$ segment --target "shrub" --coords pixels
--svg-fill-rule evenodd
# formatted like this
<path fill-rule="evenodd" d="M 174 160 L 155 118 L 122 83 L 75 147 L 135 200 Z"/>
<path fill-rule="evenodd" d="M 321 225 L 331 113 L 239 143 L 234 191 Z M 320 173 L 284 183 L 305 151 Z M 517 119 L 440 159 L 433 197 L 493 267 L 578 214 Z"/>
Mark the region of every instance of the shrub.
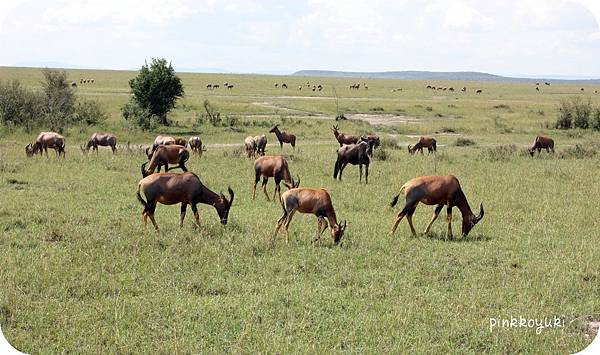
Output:
<path fill-rule="evenodd" d="M 555 128 L 561 129 L 580 128 L 585 129 L 590 127 L 590 120 L 593 110 L 592 105 L 590 100 L 583 102 L 580 97 L 572 97 L 568 99 L 561 100 L 559 110 L 559 115 L 555 124 Z"/>
<path fill-rule="evenodd" d="M 126 104 L 121 108 L 122 115 L 125 120 L 134 124 L 143 130 L 152 130 L 156 128 L 159 122 L 157 118 L 153 116 L 150 112 L 140 106 L 136 101 L 132 99 Z"/>
<path fill-rule="evenodd" d="M 573 147 L 568 147 L 560 152 L 557 156 L 561 159 L 571 158 L 578 159 L 590 158 L 595 156 L 597 152 L 594 148 L 590 147 L 587 148 L 582 145 L 578 143 Z"/>
<path fill-rule="evenodd" d="M 35 127 L 39 126 L 43 123 L 44 113 L 44 101 L 43 96 L 39 93 L 22 87 L 19 80 L 4 83 L 0 82 L 0 123 L 6 126 L 19 126 L 24 127 L 27 132 L 31 132 Z"/>
<path fill-rule="evenodd" d="M 481 155 L 482 158 L 487 160 L 494 161 L 506 161 L 510 159 L 517 151 L 517 146 L 513 144 L 508 145 L 501 145 L 490 148 L 485 148 L 487 149 L 482 150 Z"/>
<path fill-rule="evenodd" d="M 596 107 L 593 112 L 590 124 L 591 128 L 592 128 L 595 130 L 600 131 L 600 107 Z"/>
<path fill-rule="evenodd" d="M 385 149 L 381 148 L 374 150 L 374 158 L 377 160 L 385 161 L 386 160 L 390 157 L 388 153 Z"/>
<path fill-rule="evenodd" d="M 97 125 L 102 123 L 108 119 L 108 115 L 104 108 L 96 101 L 86 100 L 82 102 L 78 102 L 75 108 L 74 118 L 74 122 L 79 123 L 84 123 L 88 125 Z"/>
<path fill-rule="evenodd" d="M 379 106 L 375 107 L 374 107 L 370 109 L 370 111 L 377 112 L 383 112 L 384 110 L 384 108 Z"/>
<path fill-rule="evenodd" d="M 577 96 L 577 102 L 574 102 L 573 106 L 574 110 L 573 126 L 576 128 L 587 129 L 589 126 L 590 117 L 592 112 L 592 106 L 590 101 L 582 102 Z"/>
<path fill-rule="evenodd" d="M 143 65 L 137 76 L 129 81 L 131 91 L 137 104 L 152 115 L 158 117 L 160 124 L 169 125 L 167 115 L 175 106 L 177 99 L 184 96 L 184 90 L 180 78 L 176 75 L 174 70 L 170 63 L 167 63 L 166 59 L 161 59 L 153 58 L 150 65 Z"/>
<path fill-rule="evenodd" d="M 199 113 L 196 118 L 199 124 L 207 122 L 216 127 L 221 125 L 222 121 L 220 116 L 220 112 L 216 108 L 212 106 L 209 100 L 204 100 L 203 105 L 205 112 L 203 113 Z"/>
<path fill-rule="evenodd" d="M 398 144 L 397 140 L 391 137 L 381 137 L 380 140 L 380 146 L 381 148 L 390 149 L 401 149 L 401 148 Z"/>
<path fill-rule="evenodd" d="M 467 146 L 471 146 L 476 144 L 475 141 L 468 138 L 459 137 L 455 142 L 454 145 L 460 147 Z"/>

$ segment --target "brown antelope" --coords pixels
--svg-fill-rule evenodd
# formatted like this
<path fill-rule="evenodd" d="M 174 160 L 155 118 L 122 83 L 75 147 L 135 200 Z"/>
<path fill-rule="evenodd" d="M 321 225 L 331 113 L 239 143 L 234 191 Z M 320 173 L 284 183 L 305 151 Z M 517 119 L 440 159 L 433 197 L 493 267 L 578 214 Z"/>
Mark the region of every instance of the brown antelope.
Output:
<path fill-rule="evenodd" d="M 359 165 L 359 183 L 362 182 L 363 171 L 362 166 L 365 165 L 365 183 L 368 184 L 368 172 L 370 161 L 369 157 L 370 147 L 368 143 L 364 141 L 360 141 L 358 144 L 344 145 L 337 152 L 337 159 L 335 163 L 333 176 L 336 180 L 339 172 L 339 179 L 341 182 L 343 171 L 348 164 Z"/>
<path fill-rule="evenodd" d="M 477 91 L 476 89 L 476 94 L 481 94 L 482 93 L 482 89 L 478 89 Z"/>
<path fill-rule="evenodd" d="M 372 134 L 368 134 L 360 137 L 360 140 L 363 141 L 367 142 L 369 144 L 368 155 L 372 157 L 374 149 L 380 146 L 380 138 L 376 135 Z"/>
<path fill-rule="evenodd" d="M 554 147 L 554 142 L 552 138 L 546 136 L 542 136 L 538 135 L 535 139 L 533 144 L 528 150 L 531 156 L 533 157 L 536 150 L 537 150 L 538 154 L 541 154 L 541 150 L 544 149 L 549 153 L 550 152 L 554 153 L 555 152 Z"/>
<path fill-rule="evenodd" d="M 275 125 L 269 132 L 275 134 L 280 144 L 281 149 L 283 149 L 283 145 L 284 143 L 288 143 L 295 149 L 296 136 L 292 134 L 290 134 L 284 131 L 283 132 L 279 130 L 278 125 Z"/>
<path fill-rule="evenodd" d="M 463 86 L 461 89 L 461 92 L 466 92 L 467 90 L 467 88 Z"/>
<path fill-rule="evenodd" d="M 427 148 L 428 150 L 428 154 L 430 154 L 437 151 L 437 144 L 435 139 L 431 137 L 421 136 L 418 141 L 415 145 L 408 145 L 408 151 L 410 154 L 414 154 L 417 150 L 422 154 L 423 154 L 423 148 Z"/>
<path fill-rule="evenodd" d="M 211 90 L 212 88 L 212 84 L 207 84 L 206 87 L 206 89 Z"/>
<path fill-rule="evenodd" d="M 154 152 L 156 148 L 160 145 L 166 145 L 175 144 L 175 138 L 171 136 L 166 136 L 158 135 L 155 139 L 151 147 L 146 149 L 146 156 L 147 154 L 149 160 L 151 159 Z"/>
<path fill-rule="evenodd" d="M 289 237 L 288 228 L 295 212 L 314 214 L 317 218 L 317 231 L 313 242 L 319 240 L 323 232 L 327 227 L 327 221 L 331 229 L 331 234 L 335 244 L 339 243 L 343 235 L 346 228 L 346 220 L 342 223 L 338 223 L 335 211 L 329 193 L 324 189 L 302 188 L 294 188 L 283 193 L 281 197 L 281 202 L 283 209 L 283 216 L 278 220 L 275 231 L 274 240 L 277 235 L 281 226 L 285 225 L 286 244 L 289 242 Z"/>
<path fill-rule="evenodd" d="M 248 158 L 254 157 L 255 156 L 256 148 L 256 143 L 253 137 L 249 136 L 244 139 L 245 152 Z"/>
<path fill-rule="evenodd" d="M 260 156 L 264 156 L 267 143 L 267 139 L 265 135 L 263 133 L 262 135 L 253 137 L 253 139 L 255 143 L 255 147 L 256 153 Z"/>
<path fill-rule="evenodd" d="M 153 173 L 157 167 L 159 173 L 163 165 L 165 168 L 165 172 L 180 167 L 184 172 L 188 172 L 185 166 L 185 162 L 189 159 L 189 152 L 185 147 L 177 145 L 159 145 L 153 153 L 148 169 L 145 168 L 147 163 L 143 163 L 141 167 L 142 176 L 145 177 Z M 177 164 L 177 166 L 169 168 L 167 164 Z"/>
<path fill-rule="evenodd" d="M 198 203 L 212 205 L 216 210 L 220 219 L 221 224 L 226 225 L 228 218 L 228 214 L 234 198 L 234 193 L 230 187 L 228 188 L 229 196 L 228 200 L 222 193 L 218 195 L 203 185 L 198 176 L 193 173 L 187 172 L 183 173 L 162 173 L 149 175 L 141 180 L 138 184 L 137 198 L 144 207 L 143 216 L 144 225 L 147 226 L 147 218 L 149 217 L 157 232 L 159 229 L 154 217 L 157 202 L 166 205 L 170 205 L 181 203 L 180 224 L 182 228 L 184 218 L 186 213 L 187 205 L 191 205 L 197 225 L 200 226 L 199 217 L 197 207 Z M 142 197 L 140 191 L 146 196 L 146 202 Z"/>
<path fill-rule="evenodd" d="M 174 139 L 174 143 L 172 144 L 183 146 L 187 148 L 187 140 L 185 138 L 179 137 L 175 137 Z"/>
<path fill-rule="evenodd" d="M 202 156 L 202 153 L 207 150 L 206 149 L 202 142 L 201 138 L 198 136 L 193 136 L 189 138 L 188 142 L 189 146 L 193 153 L 196 153 Z"/>
<path fill-rule="evenodd" d="M 278 88 L 278 83 L 275 83 L 274 86 L 276 88 Z"/>
<path fill-rule="evenodd" d="M 29 158 L 39 152 L 41 156 L 43 151 L 46 153 L 46 157 L 48 157 L 47 149 L 50 148 L 54 149 L 58 157 L 62 156 L 65 157 L 65 138 L 61 135 L 57 133 L 53 132 L 41 132 L 37 137 L 35 142 L 32 144 L 28 144 L 25 148 L 26 154 Z"/>
<path fill-rule="evenodd" d="M 262 186 L 267 200 L 270 200 L 266 188 L 269 177 L 273 177 L 276 184 L 273 196 L 273 202 L 275 199 L 275 194 L 278 193 L 281 199 L 280 182 L 283 181 L 284 185 L 289 189 L 298 187 L 300 181 L 294 181 L 288 167 L 287 160 L 281 156 L 263 156 L 256 159 L 254 163 L 255 181 L 253 188 L 253 200 L 255 199 L 256 187 L 261 176 L 263 177 Z"/>
<path fill-rule="evenodd" d="M 344 134 L 344 133 L 339 132 L 339 128 L 337 125 L 333 125 L 331 129 L 332 130 L 334 135 L 340 146 L 340 147 L 344 145 L 345 144 L 356 144 L 361 139 L 357 136 Z"/>
<path fill-rule="evenodd" d="M 287 89 L 288 87 L 286 83 L 283 83 L 281 86 L 282 88 Z"/>
<path fill-rule="evenodd" d="M 229 89 L 233 89 L 234 87 L 234 85 L 232 84 L 226 85 L 226 88 Z"/>
<path fill-rule="evenodd" d="M 406 204 L 397 217 L 390 234 L 393 234 L 403 217 L 406 216 L 413 236 L 417 237 L 412 221 L 412 217 L 419 202 L 429 205 L 437 205 L 431 220 L 424 232 L 425 236 L 428 234 L 433 223 L 438 217 L 445 204 L 447 207 L 447 219 L 448 227 L 447 234 L 448 238 L 452 238 L 452 208 L 457 207 L 462 215 L 462 235 L 467 236 L 471 229 L 483 218 L 484 214 L 483 204 L 481 202 L 479 215 L 474 215 L 462 190 L 459 181 L 455 176 L 450 175 L 448 176 L 423 176 L 411 179 L 402 186 L 399 192 L 404 193 L 406 200 Z M 393 207 L 397 204 L 400 193 L 393 198 L 390 206 Z"/>
<path fill-rule="evenodd" d="M 80 146 L 81 150 L 85 153 L 89 152 L 90 148 L 91 148 L 98 153 L 98 146 L 110 147 L 114 155 L 117 149 L 116 144 L 117 146 L 117 137 L 110 133 L 101 132 L 97 132 L 92 134 L 92 135 L 88 141 L 85 146 Z"/>

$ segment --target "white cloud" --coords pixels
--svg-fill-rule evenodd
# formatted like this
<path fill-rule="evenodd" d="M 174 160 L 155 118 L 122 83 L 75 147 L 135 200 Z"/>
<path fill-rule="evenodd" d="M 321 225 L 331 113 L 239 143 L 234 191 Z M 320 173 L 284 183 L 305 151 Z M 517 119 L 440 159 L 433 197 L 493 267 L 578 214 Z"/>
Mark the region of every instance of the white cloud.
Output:
<path fill-rule="evenodd" d="M 482 31 L 489 30 L 494 21 L 491 18 L 483 15 L 481 12 L 463 2 L 458 1 L 451 4 L 446 11 L 444 22 L 444 27 L 461 31 Z"/>

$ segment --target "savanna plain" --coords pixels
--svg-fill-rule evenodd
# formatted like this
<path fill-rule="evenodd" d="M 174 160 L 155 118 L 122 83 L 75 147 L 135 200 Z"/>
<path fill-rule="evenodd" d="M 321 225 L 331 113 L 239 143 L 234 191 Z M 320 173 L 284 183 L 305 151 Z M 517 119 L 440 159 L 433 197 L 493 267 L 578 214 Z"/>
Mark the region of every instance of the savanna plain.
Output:
<path fill-rule="evenodd" d="M 180 73 L 186 93 L 169 117 L 174 124 L 147 132 L 134 128 L 121 117 L 120 109 L 130 98 L 128 81 L 136 72 L 68 70 L 69 80 L 92 77 L 95 83 L 77 85 L 77 96 L 101 102 L 111 116 L 101 127 L 74 127 L 66 131 L 66 158 L 25 157 L 24 147 L 38 134 L 3 127 L 0 137 L 0 322 L 5 337 L 19 350 L 31 353 L 200 353 L 204 352 L 279 353 L 311 352 L 406 353 L 575 353 L 592 341 L 587 322 L 600 314 L 599 221 L 600 181 L 600 134 L 591 130 L 554 130 L 560 100 L 575 96 L 600 104 L 592 86 L 553 83 L 536 91 L 534 83 L 446 82 Z M 213 192 L 232 190 L 236 193 L 227 226 L 222 226 L 213 207 L 199 204 L 201 226 L 195 228 L 191 212 L 180 229 L 178 206 L 157 205 L 156 219 L 162 231 L 142 225 L 142 208 L 135 195 L 146 148 L 158 133 L 182 136 L 200 135 L 207 148 L 202 157 L 192 156 L 187 164 Z M 285 154 L 293 177 L 300 177 L 302 186 L 328 189 L 339 219 L 347 221 L 347 230 L 340 245 L 334 245 L 327 230 L 320 242 L 311 243 L 317 225 L 315 216 L 296 214 L 291 224 L 289 245 L 281 234 L 273 241 L 275 225 L 282 212 L 280 202 L 268 202 L 258 186 L 256 200 L 252 201 L 253 160 L 243 156 L 243 137 L 267 134 L 267 154 Z M 407 180 L 420 175 L 449 175 L 456 175 L 474 211 L 483 202 L 486 217 L 465 237 L 460 237 L 460 213 L 454 210 L 454 239 L 447 239 L 444 211 L 428 236 L 413 237 L 405 219 L 393 236 L 389 232 L 403 202 L 391 209 L 390 202 Z M 343 133 L 380 135 L 382 143 L 372 158 L 368 185 L 358 182 L 358 167 L 347 166 L 342 182 L 332 178 L 338 145 L 330 129 L 335 123 Z M 520 317 L 540 319 L 561 316 L 564 327 L 543 329 L 539 335 L 533 328 L 496 328 L 490 331 L 490 318 Z M 114 132 L 120 148 L 115 156 L 105 147 L 97 154 L 83 154 L 79 147 L 95 131 Z M 28 87 L 40 87 L 41 69 L 0 68 L 0 80 L 18 79 Z M 554 137 L 557 153 L 529 156 L 526 150 L 538 133 Z M 422 135 L 434 136 L 438 142 L 437 154 L 409 155 L 406 147 Z M 221 113 L 224 124 L 218 127 L 197 120 L 206 99 Z M 270 129 L 273 124 L 298 136 L 295 151 L 288 144 L 281 150 Z M 413 219 L 417 231 L 424 231 L 435 207 L 419 204 Z M 453 87 L 455 92 L 426 89 L 427 85 Z M 368 89 L 348 89 L 356 81 L 368 83 Z M 323 91 L 312 91 L 305 83 L 323 84 Z M 206 90 L 208 83 L 221 83 L 221 89 Z M 343 112 L 348 120 L 334 121 L 337 112 Z M 274 83 L 286 83 L 289 89 L 275 88 Z M 235 85 L 229 90 L 222 88 L 225 81 Z M 274 187 L 272 179 L 266 190 L 271 194 Z"/>

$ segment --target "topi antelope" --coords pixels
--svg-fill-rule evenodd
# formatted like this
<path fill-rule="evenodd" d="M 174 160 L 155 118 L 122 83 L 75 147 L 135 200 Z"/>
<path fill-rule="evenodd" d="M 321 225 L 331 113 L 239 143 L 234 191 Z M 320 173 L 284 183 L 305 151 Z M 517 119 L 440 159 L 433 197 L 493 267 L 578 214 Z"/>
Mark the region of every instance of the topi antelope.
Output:
<path fill-rule="evenodd" d="M 358 144 L 344 145 L 337 152 L 337 159 L 335 163 L 333 176 L 336 180 L 339 173 L 339 180 L 342 181 L 342 172 L 349 163 L 353 165 L 359 165 L 359 182 L 362 182 L 363 171 L 362 166 L 365 165 L 365 183 L 368 184 L 368 172 L 370 161 L 369 157 L 370 145 L 364 141 L 360 141 Z"/>
<path fill-rule="evenodd" d="M 221 224 L 226 225 L 229 213 L 234 197 L 234 193 L 230 187 L 228 188 L 229 196 L 228 200 L 222 193 L 218 195 L 203 185 L 198 176 L 194 173 L 187 172 L 183 173 L 162 173 L 149 175 L 141 180 L 138 184 L 137 198 L 144 207 L 143 216 L 144 225 L 147 225 L 147 218 L 149 217 L 157 232 L 159 229 L 154 217 L 157 202 L 166 205 L 170 205 L 181 203 L 180 224 L 182 228 L 184 218 L 186 213 L 187 205 L 191 205 L 197 225 L 200 226 L 199 217 L 197 207 L 197 203 L 212 205 L 216 210 L 220 219 Z M 142 197 L 140 191 L 146 196 L 146 202 Z"/>
<path fill-rule="evenodd" d="M 380 138 L 376 135 L 372 134 L 368 134 L 360 137 L 360 140 L 368 143 L 369 147 L 367 151 L 369 156 L 372 157 L 374 149 L 380 146 Z"/>
<path fill-rule="evenodd" d="M 141 170 L 142 176 L 145 177 L 153 173 L 156 168 L 160 171 L 163 165 L 165 168 L 165 172 L 180 167 L 184 172 L 188 172 L 185 166 L 185 162 L 189 159 L 189 152 L 185 147 L 177 145 L 159 145 L 152 155 L 148 169 L 146 169 L 146 163 L 142 163 Z M 179 166 L 169 168 L 167 164 L 176 164 Z"/>
<path fill-rule="evenodd" d="M 256 154 L 260 156 L 264 156 L 267 143 L 267 139 L 265 135 L 263 133 L 262 135 L 253 137 L 253 139 L 255 143 Z"/>
<path fill-rule="evenodd" d="M 154 152 L 156 148 L 160 145 L 166 145 L 175 144 L 175 138 L 171 136 L 166 136 L 158 135 L 155 139 L 151 147 L 147 149 L 146 150 L 146 156 L 147 154 L 149 160 L 151 159 Z"/>
<path fill-rule="evenodd" d="M 91 148 L 98 153 L 98 146 L 110 147 L 114 155 L 117 149 L 117 140 L 116 136 L 110 133 L 97 132 L 92 134 L 92 135 L 88 141 L 85 146 L 80 146 L 81 150 L 85 153 L 89 152 L 90 148 Z"/>
<path fill-rule="evenodd" d="M 437 151 L 437 144 L 435 139 L 431 137 L 421 136 L 418 141 L 415 145 L 408 145 L 408 151 L 410 154 L 414 154 L 417 150 L 418 151 L 422 154 L 423 154 L 423 148 L 427 148 L 428 150 L 428 154 L 430 154 Z"/>
<path fill-rule="evenodd" d="M 193 136 L 189 138 L 188 142 L 189 146 L 193 153 L 196 153 L 200 155 L 201 158 L 202 154 L 202 153 L 206 151 L 206 147 L 202 144 L 202 139 L 198 136 Z"/>
<path fill-rule="evenodd" d="M 544 149 L 549 153 L 550 152 L 554 153 L 555 152 L 554 147 L 554 142 L 552 138 L 546 136 L 542 136 L 538 135 L 535 139 L 533 144 L 528 150 L 531 156 L 533 157 L 536 150 L 537 150 L 539 156 L 540 153 L 541 155 L 541 150 Z"/>
<path fill-rule="evenodd" d="M 361 139 L 357 136 L 344 134 L 344 133 L 339 132 L 339 128 L 337 125 L 333 125 L 331 129 L 336 139 L 340 145 L 341 148 L 344 144 L 356 144 Z"/>
<path fill-rule="evenodd" d="M 25 147 L 26 155 L 30 157 L 38 153 L 42 156 L 42 152 L 46 152 L 46 157 L 48 157 L 47 149 L 50 148 L 54 149 L 58 157 L 62 156 L 65 157 L 65 138 L 61 135 L 57 133 L 53 132 L 41 132 L 37 137 L 35 142 L 33 144 L 29 144 Z"/>
<path fill-rule="evenodd" d="M 253 194 L 252 199 L 255 200 L 256 188 L 261 176 L 263 177 L 262 187 L 266 197 L 270 201 L 266 188 L 269 177 L 273 177 L 276 185 L 273 195 L 273 202 L 275 199 L 275 194 L 278 193 L 281 198 L 280 184 L 281 180 L 288 189 L 299 187 L 300 180 L 294 181 L 290 172 L 287 161 L 283 156 L 263 156 L 256 159 L 254 163 L 255 181 L 253 188 Z"/>
<path fill-rule="evenodd" d="M 173 144 L 182 146 L 187 148 L 187 140 L 184 138 L 180 137 L 176 137 L 174 138 L 174 142 Z"/>
<path fill-rule="evenodd" d="M 314 214 L 317 218 L 317 231 L 313 242 L 319 240 L 322 234 L 327 227 L 327 221 L 331 229 L 331 234 L 335 244 L 339 243 L 343 235 L 346 228 L 346 220 L 342 223 L 338 223 L 335 211 L 329 193 L 324 189 L 302 188 L 294 188 L 283 193 L 281 197 L 281 202 L 283 209 L 283 215 L 278 221 L 276 226 L 274 238 L 276 237 L 281 226 L 285 225 L 286 244 L 289 242 L 289 237 L 288 228 L 295 212 Z"/>
<path fill-rule="evenodd" d="M 412 221 L 412 217 L 419 202 L 429 205 L 437 205 L 431 220 L 424 232 L 427 236 L 434 221 L 438 218 L 439 214 L 445 205 L 447 206 L 447 219 L 448 225 L 447 236 L 452 239 L 452 208 L 457 207 L 462 215 L 462 235 L 467 236 L 471 229 L 483 218 L 484 214 L 483 204 L 481 202 L 479 215 L 474 215 L 462 190 L 459 181 L 455 176 L 450 175 L 448 176 L 423 176 L 411 179 L 401 187 L 400 192 L 405 194 L 406 202 L 404 207 L 398 215 L 393 226 L 391 233 L 395 232 L 398 225 L 404 216 L 406 216 L 413 236 L 417 237 Z M 397 204 L 400 193 L 393 198 L 390 206 L 393 207 Z"/>
<path fill-rule="evenodd" d="M 245 138 L 244 142 L 245 152 L 247 157 L 250 158 L 255 156 L 256 148 L 256 143 L 253 137 L 249 136 Z"/>
<path fill-rule="evenodd" d="M 279 130 L 278 125 L 275 125 L 269 132 L 275 134 L 280 144 L 281 149 L 283 149 L 283 145 L 284 143 L 288 143 L 295 149 L 296 136 L 292 134 L 290 134 L 284 131 L 283 132 Z"/>

